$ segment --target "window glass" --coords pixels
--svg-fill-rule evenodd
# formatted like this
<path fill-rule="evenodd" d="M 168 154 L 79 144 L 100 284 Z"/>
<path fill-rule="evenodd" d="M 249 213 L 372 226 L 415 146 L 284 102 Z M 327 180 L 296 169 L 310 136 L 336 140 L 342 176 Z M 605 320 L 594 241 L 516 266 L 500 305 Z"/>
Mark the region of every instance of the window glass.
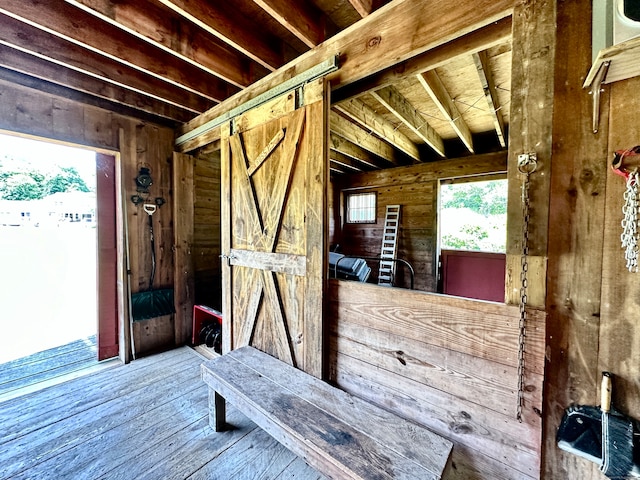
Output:
<path fill-rule="evenodd" d="M 363 193 L 361 194 L 348 194 L 346 198 L 346 223 L 376 223 L 376 193 Z"/>

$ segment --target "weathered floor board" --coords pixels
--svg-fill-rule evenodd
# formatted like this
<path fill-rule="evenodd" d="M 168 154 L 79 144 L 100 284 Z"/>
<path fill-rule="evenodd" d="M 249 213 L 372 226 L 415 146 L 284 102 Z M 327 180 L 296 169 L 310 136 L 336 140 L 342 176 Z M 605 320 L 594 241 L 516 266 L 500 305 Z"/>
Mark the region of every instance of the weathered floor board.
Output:
<path fill-rule="evenodd" d="M 78 340 L 64 345 L 0 364 L 0 397 L 14 391 L 72 373 L 98 364 L 97 356 L 96 335 Z"/>
<path fill-rule="evenodd" d="M 258 428 L 243 415 L 231 407 L 228 413 L 229 422 L 234 428 L 222 433 L 216 433 L 208 426 L 207 387 L 200 378 L 200 367 L 203 357 L 186 347 L 150 357 L 143 358 L 126 365 L 109 369 L 0 403 L 0 479 L 123 479 L 231 479 L 320 479 L 324 478 Z"/>

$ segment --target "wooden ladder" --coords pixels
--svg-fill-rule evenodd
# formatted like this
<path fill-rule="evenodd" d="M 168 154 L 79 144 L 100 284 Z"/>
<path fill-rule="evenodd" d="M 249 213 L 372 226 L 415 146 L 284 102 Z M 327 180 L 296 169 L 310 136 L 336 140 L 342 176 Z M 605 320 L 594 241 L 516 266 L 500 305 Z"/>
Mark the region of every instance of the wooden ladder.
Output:
<path fill-rule="evenodd" d="M 378 277 L 378 285 L 389 286 L 393 286 L 396 266 L 393 260 L 397 254 L 397 244 L 398 232 L 400 221 L 400 215 L 401 205 L 387 205 L 386 208 L 385 220 L 382 238 L 382 246 L 380 258 L 381 258 Z"/>

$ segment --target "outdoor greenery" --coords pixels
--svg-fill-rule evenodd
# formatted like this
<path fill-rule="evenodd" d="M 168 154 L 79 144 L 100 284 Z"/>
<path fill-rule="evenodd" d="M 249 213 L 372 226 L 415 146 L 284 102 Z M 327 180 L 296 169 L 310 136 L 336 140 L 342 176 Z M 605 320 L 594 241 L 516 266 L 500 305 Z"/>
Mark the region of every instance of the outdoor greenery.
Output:
<path fill-rule="evenodd" d="M 440 222 L 441 226 L 441 248 L 448 249 L 494 252 L 505 252 L 506 245 L 507 180 L 497 180 L 459 184 L 442 185 L 441 196 Z"/>
<path fill-rule="evenodd" d="M 12 158 L 6 156 L 0 159 L 0 199 L 9 200 L 37 200 L 56 193 L 73 191 L 88 192 L 91 190 L 74 167 L 65 167 L 57 165 L 53 165 L 46 170 L 24 161 L 16 161 Z"/>

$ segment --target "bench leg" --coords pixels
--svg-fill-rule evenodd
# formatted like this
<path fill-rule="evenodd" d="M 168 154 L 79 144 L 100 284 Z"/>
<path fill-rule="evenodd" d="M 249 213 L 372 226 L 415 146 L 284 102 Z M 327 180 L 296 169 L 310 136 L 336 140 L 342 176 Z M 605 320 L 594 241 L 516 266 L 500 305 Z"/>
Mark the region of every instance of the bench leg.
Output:
<path fill-rule="evenodd" d="M 212 429 L 218 432 L 224 431 L 226 427 L 226 402 L 224 398 L 212 389 L 209 389 L 209 423 Z"/>

